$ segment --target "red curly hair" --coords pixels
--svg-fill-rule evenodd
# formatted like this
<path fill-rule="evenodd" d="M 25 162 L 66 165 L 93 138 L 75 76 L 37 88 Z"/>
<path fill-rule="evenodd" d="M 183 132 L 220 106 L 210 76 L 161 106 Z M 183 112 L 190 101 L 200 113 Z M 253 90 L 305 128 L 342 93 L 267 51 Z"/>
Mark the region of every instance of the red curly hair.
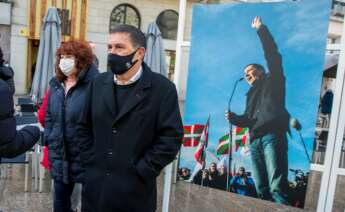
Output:
<path fill-rule="evenodd" d="M 56 76 L 59 81 L 63 81 L 67 79 L 67 78 L 63 73 L 59 67 L 60 59 L 61 59 L 61 55 L 73 55 L 75 58 L 75 64 L 77 71 L 77 76 L 81 71 L 86 70 L 90 67 L 93 62 L 93 54 L 91 49 L 88 43 L 83 41 L 66 41 L 68 42 L 63 42 L 58 50 L 57 49 L 56 56 L 56 63 L 55 68 Z"/>

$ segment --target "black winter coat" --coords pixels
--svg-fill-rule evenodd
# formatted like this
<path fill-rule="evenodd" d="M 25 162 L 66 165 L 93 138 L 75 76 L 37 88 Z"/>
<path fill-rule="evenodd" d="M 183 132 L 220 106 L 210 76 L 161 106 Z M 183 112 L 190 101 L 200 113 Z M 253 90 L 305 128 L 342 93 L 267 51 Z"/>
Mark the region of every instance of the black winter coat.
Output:
<path fill-rule="evenodd" d="M 78 136 L 80 140 L 82 161 L 85 168 L 85 182 L 83 186 L 82 201 L 82 211 L 103 212 L 122 212 L 127 211 L 136 212 L 153 212 L 156 208 L 156 178 L 164 167 L 174 160 L 180 146 L 183 133 L 183 128 L 179 110 L 177 94 L 174 84 L 162 76 L 152 71 L 143 63 L 143 74 L 128 97 L 120 111 L 116 112 L 116 98 L 113 74 L 109 72 L 101 74 L 97 79 L 93 81 L 88 91 L 85 112 L 78 128 Z"/>
<path fill-rule="evenodd" d="M 8 65 L 3 65 L 1 66 L 0 67 L 0 78 L 6 81 L 10 89 L 10 91 L 12 95 L 15 93 L 15 88 L 14 81 L 13 76 L 14 78 L 14 72 L 12 68 Z"/>
<path fill-rule="evenodd" d="M 99 72 L 97 68 L 93 65 L 86 71 L 83 71 L 79 74 L 76 85 L 69 90 L 65 97 L 65 90 L 62 83 L 54 77 L 50 82 L 50 91 L 47 105 L 45 121 L 45 132 L 44 130 L 45 141 L 48 146 L 48 160 L 52 167 L 51 174 L 53 179 L 59 181 L 66 183 L 71 182 L 82 182 L 83 171 L 80 162 L 80 154 L 76 131 L 76 123 L 83 110 L 84 106 L 86 89 L 92 80 Z"/>
<path fill-rule="evenodd" d="M 289 130 L 289 115 L 285 107 L 285 78 L 282 65 L 282 58 L 272 36 L 266 27 L 267 26 L 262 25 L 257 32 L 261 41 L 264 51 L 265 58 L 267 63 L 269 73 L 266 74 L 263 79 L 257 80 L 247 93 L 246 105 L 246 109 L 243 115 L 230 117 L 230 121 L 235 125 L 241 127 L 249 127 L 254 138 L 258 138 L 270 132 L 285 132 Z"/>
<path fill-rule="evenodd" d="M 10 158 L 14 157 L 23 153 L 30 149 L 38 140 L 40 136 L 40 132 L 37 127 L 29 126 L 25 127 L 19 131 L 16 130 L 16 123 L 15 119 L 13 115 L 14 111 L 13 96 L 13 90 L 5 81 L 0 78 L 0 162 L 2 157 Z"/>

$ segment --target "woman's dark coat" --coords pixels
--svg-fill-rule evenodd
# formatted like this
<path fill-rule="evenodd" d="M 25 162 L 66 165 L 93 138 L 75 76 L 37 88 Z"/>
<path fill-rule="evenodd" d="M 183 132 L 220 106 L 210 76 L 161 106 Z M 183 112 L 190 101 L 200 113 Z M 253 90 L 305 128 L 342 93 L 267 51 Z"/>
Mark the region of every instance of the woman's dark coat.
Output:
<path fill-rule="evenodd" d="M 81 167 L 79 146 L 76 133 L 76 123 L 84 107 L 86 88 L 94 77 L 99 73 L 97 69 L 93 64 L 87 71 L 83 71 L 79 74 L 76 85 L 69 90 L 65 97 L 65 90 L 62 82 L 58 81 L 55 77 L 50 81 L 50 90 L 46 112 L 45 125 L 45 130 L 44 135 L 46 144 L 49 150 L 48 155 L 49 162 L 52 168 L 51 172 L 53 179 L 66 183 L 71 182 L 82 182 L 83 169 Z"/>

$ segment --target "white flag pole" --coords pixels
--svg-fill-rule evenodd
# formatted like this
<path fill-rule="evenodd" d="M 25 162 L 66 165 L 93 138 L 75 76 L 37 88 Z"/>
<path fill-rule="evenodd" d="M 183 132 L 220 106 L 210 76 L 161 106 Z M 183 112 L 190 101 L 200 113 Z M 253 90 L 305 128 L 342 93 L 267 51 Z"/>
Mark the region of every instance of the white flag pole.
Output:
<path fill-rule="evenodd" d="M 178 31 L 177 36 L 176 53 L 176 57 L 174 75 L 174 82 L 178 92 L 179 94 L 180 86 L 180 82 L 179 84 L 180 79 L 182 54 L 182 49 L 184 34 L 185 20 L 186 6 L 187 0 L 180 0 L 179 11 Z M 172 163 L 165 168 L 163 195 L 162 212 L 168 212 L 169 210 L 169 206 L 170 194 L 172 179 Z"/>

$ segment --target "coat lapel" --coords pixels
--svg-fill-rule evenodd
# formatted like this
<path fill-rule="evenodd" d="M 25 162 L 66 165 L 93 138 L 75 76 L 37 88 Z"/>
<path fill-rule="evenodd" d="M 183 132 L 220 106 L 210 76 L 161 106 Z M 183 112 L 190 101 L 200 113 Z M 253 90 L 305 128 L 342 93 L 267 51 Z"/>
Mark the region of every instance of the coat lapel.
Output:
<path fill-rule="evenodd" d="M 115 92 L 113 75 L 110 71 L 106 78 L 103 85 L 103 91 L 100 91 L 100 93 L 104 93 L 103 98 L 108 109 L 111 113 L 113 118 L 115 119 L 116 117 L 116 110 L 117 110 L 115 102 Z"/>
<path fill-rule="evenodd" d="M 140 80 L 134 90 L 129 97 L 117 116 L 114 124 L 128 113 L 143 100 L 144 100 L 147 95 L 147 88 L 151 87 L 151 72 L 147 66 L 143 63 L 143 72 Z"/>

